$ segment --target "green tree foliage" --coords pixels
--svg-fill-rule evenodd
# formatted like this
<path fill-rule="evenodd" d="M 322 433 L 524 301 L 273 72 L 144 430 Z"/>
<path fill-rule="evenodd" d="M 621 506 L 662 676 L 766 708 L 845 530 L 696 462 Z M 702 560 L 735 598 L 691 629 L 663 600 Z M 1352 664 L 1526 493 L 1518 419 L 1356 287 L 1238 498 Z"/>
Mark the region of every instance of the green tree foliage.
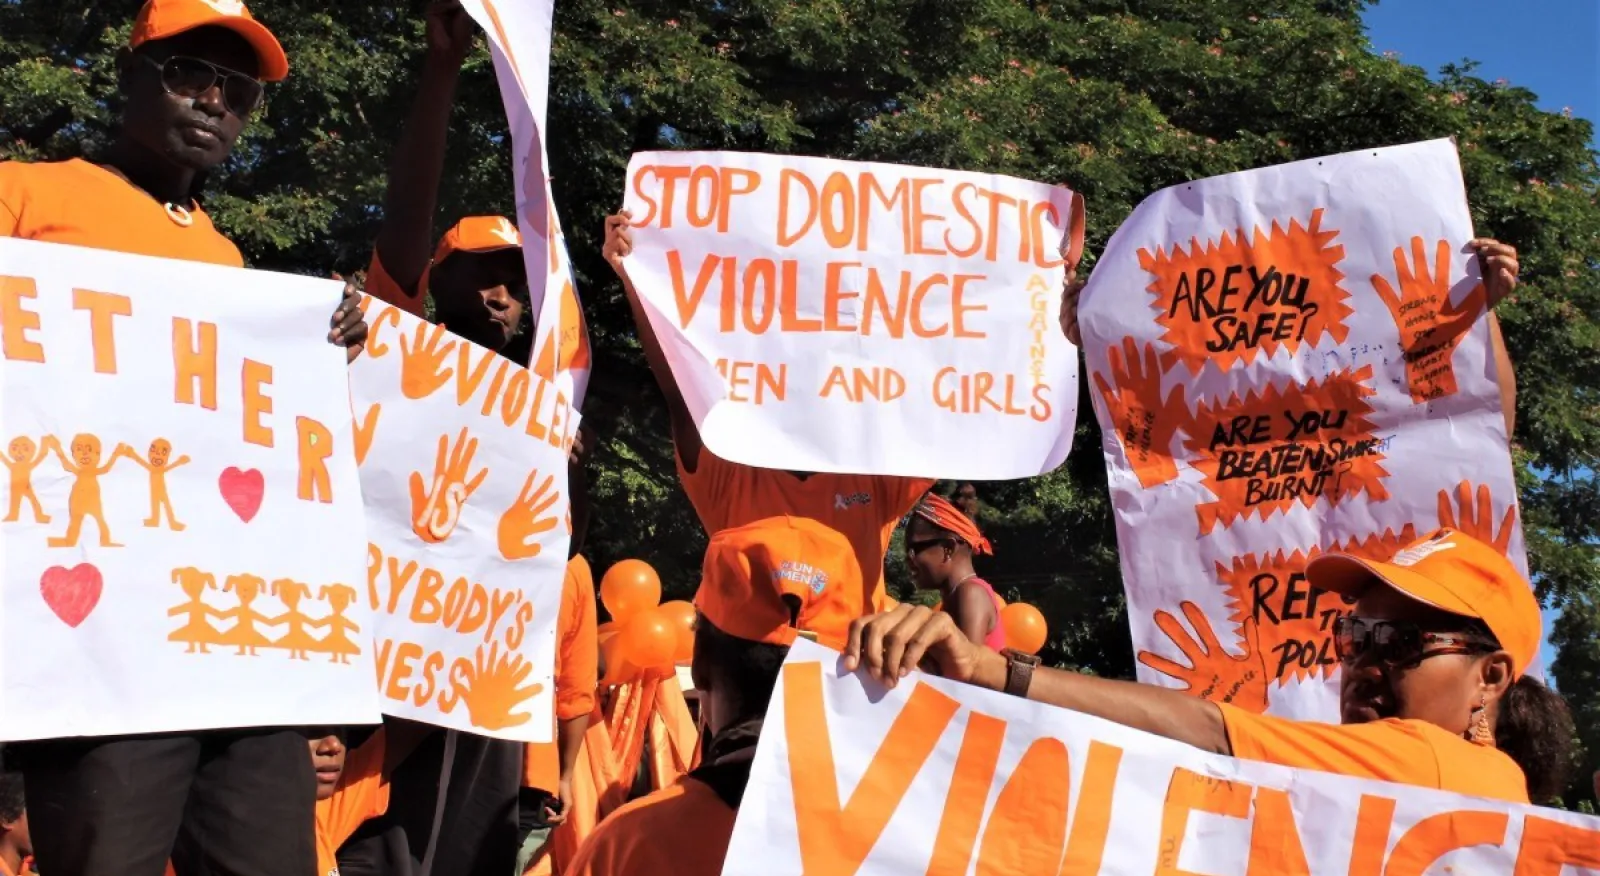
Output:
<path fill-rule="evenodd" d="M 602 216 L 619 206 L 628 155 L 640 149 L 717 148 L 803 153 L 998 172 L 1071 185 L 1089 200 L 1089 260 L 1145 194 L 1186 180 L 1324 154 L 1451 135 L 1460 145 L 1476 229 L 1520 246 L 1525 286 L 1500 311 L 1520 379 L 1517 457 L 1528 543 L 1541 598 L 1566 612 L 1553 637 L 1563 653 L 1553 677 L 1575 706 L 1590 752 L 1600 752 L 1600 490 L 1594 473 L 1600 446 L 1600 183 L 1590 122 L 1538 110 L 1529 91 L 1476 78 L 1468 65 L 1446 69 L 1438 82 L 1396 58 L 1373 54 L 1359 20 L 1362 0 L 731 0 L 557 0 L 549 128 L 553 173 L 599 356 L 588 414 L 604 436 L 590 549 L 599 569 L 630 555 L 650 559 L 675 597 L 693 590 L 704 536 L 676 483 L 663 409 L 639 354 L 620 289 L 598 256 Z M 253 11 L 281 34 L 294 68 L 209 196 L 210 208 L 256 266 L 318 274 L 362 268 L 376 230 L 387 162 L 420 67 L 422 2 L 255 0 Z M 1074 457 L 1052 476 L 983 487 L 984 521 L 999 551 L 984 569 L 1008 596 L 1040 604 L 1053 626 L 1047 659 L 1125 677 L 1133 668 L 1097 428 L 1084 407 Z M 0 157 L 55 158 L 92 152 L 110 131 L 115 56 L 137 6 L 132 0 L 0 0 Z M 441 218 L 510 210 L 509 156 L 492 67 L 481 50 L 469 61 L 453 125 Z M 905 577 L 896 554 L 889 579 L 904 591 Z"/>

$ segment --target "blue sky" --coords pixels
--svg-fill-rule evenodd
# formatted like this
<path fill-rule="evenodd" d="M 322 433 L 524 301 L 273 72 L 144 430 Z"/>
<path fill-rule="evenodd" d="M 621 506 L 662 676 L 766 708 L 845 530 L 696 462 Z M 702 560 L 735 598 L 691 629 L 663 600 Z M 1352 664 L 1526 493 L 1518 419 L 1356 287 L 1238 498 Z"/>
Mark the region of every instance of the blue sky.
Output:
<path fill-rule="evenodd" d="M 1574 115 L 1600 123 L 1600 0 L 1381 0 L 1364 15 L 1374 51 L 1398 51 L 1403 62 L 1419 66 L 1435 76 L 1442 65 L 1468 59 L 1480 62 L 1475 74 L 1490 81 L 1502 79 L 1537 93 L 1539 107 L 1556 113 L 1570 107 Z M 1546 612 L 1546 630 L 1555 613 Z M 1547 662 L 1553 652 L 1547 648 L 1543 655 Z"/>

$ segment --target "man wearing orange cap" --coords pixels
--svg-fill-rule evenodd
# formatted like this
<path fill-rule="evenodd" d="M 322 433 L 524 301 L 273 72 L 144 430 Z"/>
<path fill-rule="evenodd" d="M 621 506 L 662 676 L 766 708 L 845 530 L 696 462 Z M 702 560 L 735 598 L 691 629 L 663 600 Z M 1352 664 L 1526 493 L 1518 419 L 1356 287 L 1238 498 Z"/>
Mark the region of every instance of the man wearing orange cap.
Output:
<path fill-rule="evenodd" d="M 289 63 L 277 39 L 236 0 L 147 0 L 133 25 L 129 47 L 117 59 L 122 107 L 116 138 L 97 159 L 31 164 L 0 162 L 0 235 L 230 266 L 243 266 L 240 250 L 214 227 L 199 202 L 206 175 L 222 164 L 263 99 L 264 83 L 285 79 Z M 315 863 L 312 829 L 315 781 L 303 734 L 292 728 L 243 728 L 235 730 L 124 737 L 48 740 L 14 745 L 30 801 L 30 828 L 41 868 L 55 876 L 161 875 L 170 855 L 180 876 L 202 873 L 311 873 Z M 367 333 L 354 293 L 348 292 L 334 312 L 329 340 L 358 353 Z"/>
<path fill-rule="evenodd" d="M 1218 753 L 1299 768 L 1420 786 L 1517 803 L 1546 802 L 1565 791 L 1573 732 L 1572 719 L 1561 697 L 1527 674 L 1542 639 L 1539 605 L 1529 586 L 1509 560 L 1490 545 L 1447 528 L 1411 544 L 1386 564 L 1335 554 L 1315 559 L 1305 570 L 1311 586 L 1357 598 L 1353 614 L 1338 619 L 1334 640 L 1342 663 L 1341 724 L 1335 725 L 1262 715 L 1165 688 L 1038 667 L 1037 658 L 975 646 L 947 616 L 919 606 L 903 606 L 853 625 L 844 665 L 864 669 L 890 687 L 927 659 L 945 676 L 1093 715 Z"/>
<path fill-rule="evenodd" d="M 571 876 L 641 876 L 670 873 L 680 876 L 713 876 L 721 872 L 768 703 L 790 645 L 801 635 L 837 649 L 844 644 L 849 624 L 862 612 L 863 577 L 853 545 L 836 531 L 806 518 L 776 517 L 721 531 L 712 537 L 704 562 L 702 581 L 695 600 L 698 611 L 691 671 L 700 694 L 705 743 L 703 765 L 675 784 L 619 808 L 588 837 L 567 872 Z"/>

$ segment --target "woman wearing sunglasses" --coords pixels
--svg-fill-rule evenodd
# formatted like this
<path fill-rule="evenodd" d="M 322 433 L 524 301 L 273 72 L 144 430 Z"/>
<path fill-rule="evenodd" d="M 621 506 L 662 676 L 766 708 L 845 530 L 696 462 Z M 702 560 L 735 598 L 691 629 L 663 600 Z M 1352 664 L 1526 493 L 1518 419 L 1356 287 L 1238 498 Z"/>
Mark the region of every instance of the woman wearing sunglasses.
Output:
<path fill-rule="evenodd" d="M 993 588 L 977 574 L 973 566 L 974 554 L 989 554 L 992 548 L 973 520 L 951 502 L 933 493 L 928 493 L 913 509 L 904 532 L 905 551 L 914 586 L 920 590 L 938 590 L 941 598 L 941 611 L 949 614 L 970 641 L 999 651 L 1007 645 L 999 614 L 1001 603 Z"/>
<path fill-rule="evenodd" d="M 909 604 L 853 624 L 845 666 L 863 668 L 890 687 L 918 665 L 928 665 L 944 676 L 1096 716 L 1224 755 L 1521 803 L 1552 800 L 1564 789 L 1573 721 L 1562 698 L 1526 674 L 1542 639 L 1540 610 L 1530 588 L 1508 560 L 1491 547 L 1456 531 L 1442 530 L 1401 550 L 1390 563 L 1376 563 L 1337 554 L 1320 558 L 1306 568 L 1311 585 L 1357 598 L 1352 615 L 1339 621 L 1336 643 L 1343 666 L 1342 723 L 1335 725 L 1258 715 L 1164 688 L 1038 667 L 1035 659 L 973 645 L 948 616 Z"/>

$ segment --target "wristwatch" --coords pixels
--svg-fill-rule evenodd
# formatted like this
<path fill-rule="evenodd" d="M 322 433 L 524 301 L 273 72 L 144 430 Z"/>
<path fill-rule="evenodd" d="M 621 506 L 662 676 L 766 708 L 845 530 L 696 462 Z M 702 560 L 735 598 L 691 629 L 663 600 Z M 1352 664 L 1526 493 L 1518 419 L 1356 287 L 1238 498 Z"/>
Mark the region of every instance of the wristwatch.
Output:
<path fill-rule="evenodd" d="M 1042 663 L 1037 656 L 1023 653 L 1009 648 L 1000 652 L 1007 660 L 1007 669 L 1004 693 L 1021 698 L 1027 698 L 1034 670 Z"/>

